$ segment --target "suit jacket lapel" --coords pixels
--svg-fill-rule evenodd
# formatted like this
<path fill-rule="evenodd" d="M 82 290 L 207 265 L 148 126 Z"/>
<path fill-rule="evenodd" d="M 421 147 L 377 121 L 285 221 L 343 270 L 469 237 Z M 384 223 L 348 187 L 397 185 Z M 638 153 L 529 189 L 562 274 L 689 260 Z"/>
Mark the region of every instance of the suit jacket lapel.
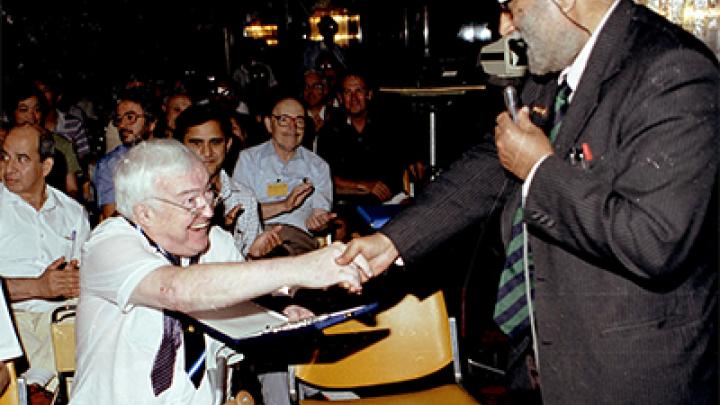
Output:
<path fill-rule="evenodd" d="M 567 156 L 581 134 L 590 117 L 596 109 L 603 91 L 604 85 L 619 72 L 622 63 L 628 50 L 621 44 L 628 44 L 632 42 L 627 40 L 627 32 L 633 11 L 633 4 L 627 0 L 621 0 L 616 8 L 606 22 L 595 44 L 587 64 L 564 119 L 555 144 L 556 155 L 563 157 Z"/>

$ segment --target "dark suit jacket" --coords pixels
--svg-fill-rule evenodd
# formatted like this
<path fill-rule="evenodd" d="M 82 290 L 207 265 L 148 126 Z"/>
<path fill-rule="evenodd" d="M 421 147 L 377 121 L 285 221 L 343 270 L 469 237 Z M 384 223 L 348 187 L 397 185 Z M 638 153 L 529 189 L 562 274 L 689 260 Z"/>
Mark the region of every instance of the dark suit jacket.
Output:
<path fill-rule="evenodd" d="M 622 0 L 601 31 L 554 145 L 555 153 L 541 164 L 530 184 L 525 213 L 535 265 L 535 304 L 542 394 L 545 404 L 717 404 L 718 209 L 717 193 L 720 111 L 717 60 L 698 40 L 644 8 Z M 417 204 L 405 210 L 381 231 L 391 238 L 408 264 L 419 261 L 423 254 L 464 227 L 503 210 L 504 239 L 509 238 L 510 216 L 518 202 L 520 183 L 500 167 L 492 146 L 484 145 L 469 152 L 429 187 Z M 558 81 L 531 77 L 523 88 L 523 102 L 527 105 L 549 105 Z M 594 154 L 587 168 L 571 165 L 568 158 L 571 148 L 587 143 Z"/>

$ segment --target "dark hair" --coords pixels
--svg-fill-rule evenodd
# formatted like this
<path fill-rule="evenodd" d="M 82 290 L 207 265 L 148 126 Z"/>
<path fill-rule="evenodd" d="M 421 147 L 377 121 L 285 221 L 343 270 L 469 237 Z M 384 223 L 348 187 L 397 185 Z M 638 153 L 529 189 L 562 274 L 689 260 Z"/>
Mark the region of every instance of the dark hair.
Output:
<path fill-rule="evenodd" d="M 38 142 L 38 151 L 41 161 L 44 161 L 49 158 L 54 157 L 55 153 L 55 141 L 53 136 L 51 132 L 41 127 L 35 126 L 38 130 L 40 132 Z"/>
<path fill-rule="evenodd" d="M 38 101 L 38 105 L 42 115 L 42 120 L 46 117 L 49 107 L 45 96 L 31 80 L 21 79 L 11 85 L 3 98 L 3 103 L 9 119 L 12 124 L 17 124 L 14 120 L 14 112 L 17 108 L 20 101 L 33 97 L 36 97 Z"/>
<path fill-rule="evenodd" d="M 130 101 L 139 104 L 143 110 L 142 112 L 145 116 L 147 122 L 156 121 L 160 115 L 159 110 L 160 112 L 159 102 L 153 93 L 151 89 L 144 87 L 135 87 L 131 88 L 125 89 L 118 94 L 117 105 L 123 101 Z"/>
<path fill-rule="evenodd" d="M 52 133 L 46 129 L 38 125 L 28 124 L 30 123 L 25 123 L 21 125 L 17 125 L 13 128 L 18 128 L 27 127 L 36 131 L 38 135 L 38 153 L 40 157 L 40 162 L 44 161 L 48 158 L 54 157 L 55 153 L 55 142 L 54 137 Z"/>
<path fill-rule="evenodd" d="M 175 129 L 173 137 L 182 143 L 186 134 L 191 128 L 205 123 L 209 121 L 215 121 L 219 123 L 221 131 L 226 139 L 230 138 L 232 131 L 232 127 L 227 113 L 219 105 L 211 103 L 205 104 L 195 104 L 190 106 L 177 116 Z"/>
<path fill-rule="evenodd" d="M 340 88 L 348 77 L 352 77 L 351 76 L 359 78 L 365 83 L 366 88 L 368 91 L 373 89 L 374 85 L 371 75 L 367 72 L 357 69 L 353 69 L 345 72 L 338 82 Z"/>

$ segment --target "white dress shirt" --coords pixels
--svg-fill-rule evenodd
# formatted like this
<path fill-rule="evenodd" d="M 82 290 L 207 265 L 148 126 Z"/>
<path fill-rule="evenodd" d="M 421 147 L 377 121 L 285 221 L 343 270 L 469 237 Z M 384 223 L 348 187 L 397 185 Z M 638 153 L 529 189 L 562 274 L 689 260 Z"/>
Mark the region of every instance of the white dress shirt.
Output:
<path fill-rule="evenodd" d="M 73 384 L 72 404 L 211 404 L 213 396 L 206 374 L 196 390 L 184 369 L 184 345 L 178 348 L 171 386 L 157 397 L 154 396 L 150 377 L 153 363 L 163 335 L 164 315 L 162 309 L 131 305 L 129 300 L 138 284 L 149 274 L 159 268 L 168 265 L 168 260 L 150 244 L 146 238 L 123 218 L 115 217 L 103 221 L 93 232 L 83 251 L 84 266 L 81 275 L 81 292 L 76 316 L 77 369 Z M 243 261 L 242 254 L 236 249 L 232 235 L 217 227 L 212 227 L 209 234 L 210 249 L 199 258 L 199 263 Z M 206 337 L 207 363 L 209 369 L 220 346 L 218 342 Z"/>
<path fill-rule="evenodd" d="M 47 267 L 60 256 L 65 256 L 67 260 L 80 258 L 80 250 L 83 243 L 89 237 L 90 227 L 87 214 L 84 208 L 72 198 L 50 186 L 46 186 L 47 199 L 39 211 L 0 184 L 0 258 L 0 276 L 8 278 L 35 278 L 41 276 Z M 62 303 L 33 299 L 12 304 L 14 309 L 36 312 L 46 312 Z"/>

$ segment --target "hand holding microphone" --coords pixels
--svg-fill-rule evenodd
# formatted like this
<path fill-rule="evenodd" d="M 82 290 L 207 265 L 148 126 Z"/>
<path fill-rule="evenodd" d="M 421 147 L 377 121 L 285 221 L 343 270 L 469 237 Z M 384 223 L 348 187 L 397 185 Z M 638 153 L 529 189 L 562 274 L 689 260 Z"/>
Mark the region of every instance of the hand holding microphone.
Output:
<path fill-rule="evenodd" d="M 504 167 L 522 180 L 525 180 L 532 167 L 542 158 L 553 153 L 553 149 L 548 138 L 542 130 L 531 122 L 528 107 L 521 107 L 517 92 L 513 86 L 507 86 L 503 91 L 507 112 L 500 113 L 496 119 L 495 138 L 499 160 Z"/>

